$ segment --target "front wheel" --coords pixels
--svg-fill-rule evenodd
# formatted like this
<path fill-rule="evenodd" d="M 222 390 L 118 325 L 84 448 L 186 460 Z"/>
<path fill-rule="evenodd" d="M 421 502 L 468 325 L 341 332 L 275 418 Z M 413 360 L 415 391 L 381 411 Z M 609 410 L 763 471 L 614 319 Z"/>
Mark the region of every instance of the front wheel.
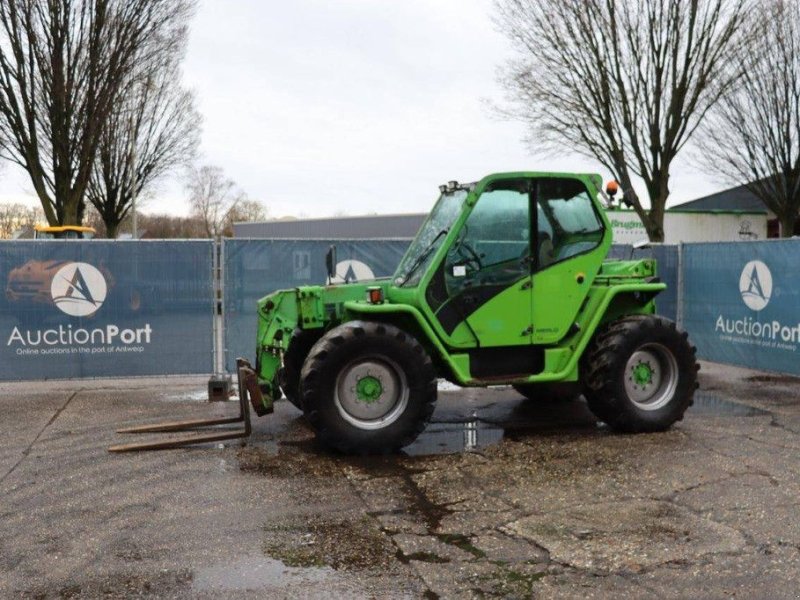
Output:
<path fill-rule="evenodd" d="M 326 333 L 313 347 L 303 366 L 300 379 L 300 393 L 305 414 L 322 444 L 350 454 L 389 453 L 409 444 L 423 431 L 432 413 L 436 397 L 436 374 L 429 355 L 416 339 L 392 325 L 371 322 L 353 321 L 339 326 Z"/>
<path fill-rule="evenodd" d="M 690 345 L 687 334 L 677 329 L 674 322 L 657 316 L 622 318 L 611 324 L 606 331 L 599 334 L 587 352 L 584 368 L 586 386 L 585 393 L 589 407 L 598 418 L 614 429 L 625 432 L 649 432 L 666 430 L 675 422 L 683 418 L 684 413 L 693 402 L 693 395 L 697 385 L 697 366 L 694 347 Z"/>

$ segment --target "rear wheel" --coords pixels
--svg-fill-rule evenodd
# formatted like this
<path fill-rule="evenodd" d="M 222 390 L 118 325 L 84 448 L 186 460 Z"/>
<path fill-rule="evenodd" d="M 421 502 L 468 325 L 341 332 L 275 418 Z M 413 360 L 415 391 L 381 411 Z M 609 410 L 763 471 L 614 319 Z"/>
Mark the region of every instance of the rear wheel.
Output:
<path fill-rule="evenodd" d="M 298 328 L 294 331 L 288 348 L 283 357 L 283 365 L 279 372 L 279 380 L 280 386 L 287 400 L 297 408 L 303 410 L 299 394 L 299 384 L 302 367 L 305 360 L 314 344 L 321 338 L 322 330 L 302 330 Z"/>
<path fill-rule="evenodd" d="M 432 414 L 436 397 L 436 375 L 431 359 L 417 340 L 394 326 L 379 323 L 356 321 L 336 327 L 324 335 L 313 347 L 303 366 L 300 381 L 300 393 L 306 416 L 321 443 L 346 453 L 366 454 L 391 452 L 411 443 L 423 430 Z"/>
<path fill-rule="evenodd" d="M 598 336 L 586 356 L 585 366 L 586 380 L 586 395 L 589 407 L 597 417 L 616 430 L 628 432 L 663 431 L 682 418 L 684 413 L 693 401 L 693 395 L 697 385 L 697 366 L 694 347 L 689 344 L 687 334 L 678 330 L 672 321 L 658 316 L 638 317 L 620 319 Z"/>

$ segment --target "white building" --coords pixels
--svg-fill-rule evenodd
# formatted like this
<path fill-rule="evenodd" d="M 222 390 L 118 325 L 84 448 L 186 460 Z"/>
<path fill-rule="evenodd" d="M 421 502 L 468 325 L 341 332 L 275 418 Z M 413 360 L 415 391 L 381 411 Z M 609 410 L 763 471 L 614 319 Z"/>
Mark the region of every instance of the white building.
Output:
<path fill-rule="evenodd" d="M 718 210 L 704 211 L 692 211 L 672 209 L 665 213 L 664 222 L 665 244 L 674 244 L 685 242 L 729 241 L 764 239 L 768 237 L 768 220 L 766 212 L 729 211 Z M 629 209 L 623 210 L 616 209 L 605 212 L 614 230 L 614 242 L 620 244 L 632 244 L 648 237 L 644 226 L 635 211 Z"/>

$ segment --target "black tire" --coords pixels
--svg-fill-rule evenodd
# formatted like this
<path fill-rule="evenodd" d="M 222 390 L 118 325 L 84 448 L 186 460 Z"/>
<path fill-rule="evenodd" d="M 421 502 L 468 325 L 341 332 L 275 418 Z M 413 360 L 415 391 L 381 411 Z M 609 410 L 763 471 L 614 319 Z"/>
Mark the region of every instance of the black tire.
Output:
<path fill-rule="evenodd" d="M 300 376 L 303 364 L 311 349 L 323 334 L 323 330 L 302 330 L 298 328 L 294 331 L 288 348 L 283 357 L 283 365 L 279 372 L 279 384 L 287 400 L 298 409 L 303 410 L 299 389 Z"/>
<path fill-rule="evenodd" d="M 581 397 L 582 391 L 580 384 L 574 383 L 563 384 L 553 383 L 533 383 L 531 384 L 520 384 L 512 386 L 515 391 L 529 400 L 539 402 L 543 402 L 564 403 L 573 401 Z"/>
<path fill-rule="evenodd" d="M 350 454 L 383 454 L 396 451 L 414 441 L 426 426 L 433 411 L 437 393 L 436 373 L 429 355 L 415 338 L 394 326 L 375 322 L 353 321 L 330 330 L 314 345 L 302 368 L 300 390 L 306 417 L 316 432 L 318 441 L 325 446 Z M 376 381 L 380 382 L 376 389 L 361 387 Z M 379 394 L 371 398 L 361 398 L 361 392 Z"/>
<path fill-rule="evenodd" d="M 582 371 L 585 383 L 585 394 L 590 409 L 599 419 L 618 431 L 633 433 L 663 431 L 682 418 L 688 407 L 692 405 L 699 367 L 696 361 L 695 348 L 689 343 L 687 333 L 678 330 L 674 322 L 660 316 L 634 316 L 615 321 L 596 336 L 586 353 Z"/>

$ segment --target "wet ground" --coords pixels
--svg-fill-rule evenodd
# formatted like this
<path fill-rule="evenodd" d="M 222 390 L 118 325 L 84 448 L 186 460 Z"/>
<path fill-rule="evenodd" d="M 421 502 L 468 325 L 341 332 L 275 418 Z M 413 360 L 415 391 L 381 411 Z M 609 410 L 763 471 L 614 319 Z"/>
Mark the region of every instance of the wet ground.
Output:
<path fill-rule="evenodd" d="M 104 448 L 126 440 L 113 428 L 149 421 L 235 413 L 235 403 L 203 403 L 200 380 L 152 381 L 0 385 L 0 597 L 55 598 L 530 598 L 718 598 L 743 597 L 796 598 L 800 576 L 800 380 L 704 364 L 697 401 L 682 422 L 663 435 L 617 435 L 598 425 L 582 401 L 533 404 L 509 390 L 442 391 L 432 425 L 404 455 L 359 459 L 322 453 L 296 409 L 281 401 L 274 416 L 255 420 L 255 433 L 244 447 L 234 444 L 164 452 L 111 455 Z"/>

